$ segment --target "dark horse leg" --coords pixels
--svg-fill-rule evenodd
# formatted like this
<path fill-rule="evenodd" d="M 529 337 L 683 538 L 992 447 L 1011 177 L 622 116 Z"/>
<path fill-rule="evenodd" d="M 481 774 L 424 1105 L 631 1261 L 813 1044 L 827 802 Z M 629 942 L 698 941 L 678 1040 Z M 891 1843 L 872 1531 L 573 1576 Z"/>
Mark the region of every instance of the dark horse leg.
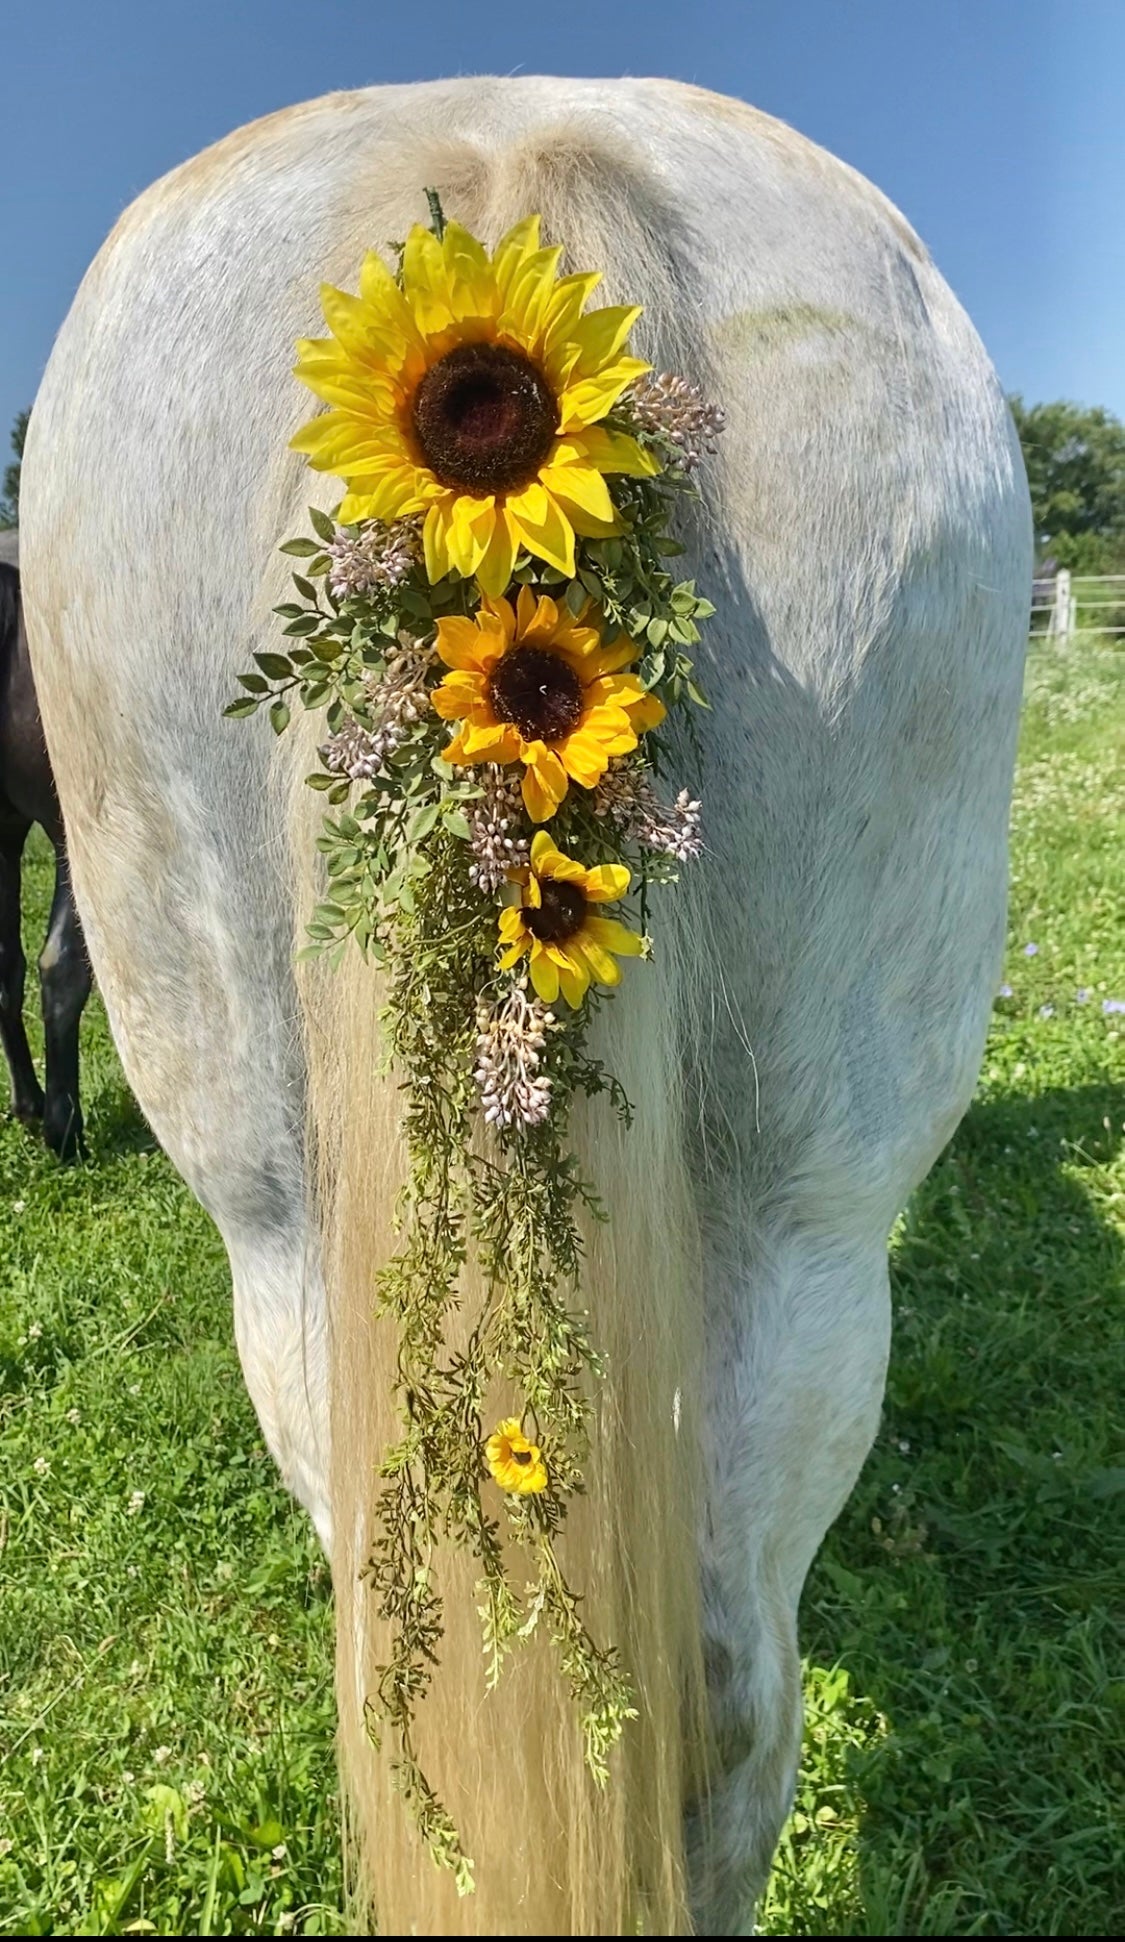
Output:
<path fill-rule="evenodd" d="M 44 1111 L 44 1099 L 34 1068 L 22 1016 L 26 962 L 21 943 L 20 912 L 21 857 L 31 822 L 10 809 L 0 807 L 0 1037 L 11 1074 L 11 1110 L 15 1117 L 28 1124 L 38 1123 Z"/>
<path fill-rule="evenodd" d="M 46 1059 L 46 1095 L 43 1116 L 44 1135 L 47 1145 L 63 1159 L 86 1154 L 79 1096 L 79 1030 L 82 1013 L 91 989 L 92 977 L 79 916 L 73 900 L 66 849 L 60 834 L 55 842 L 56 880 L 47 934 L 39 962 Z"/>

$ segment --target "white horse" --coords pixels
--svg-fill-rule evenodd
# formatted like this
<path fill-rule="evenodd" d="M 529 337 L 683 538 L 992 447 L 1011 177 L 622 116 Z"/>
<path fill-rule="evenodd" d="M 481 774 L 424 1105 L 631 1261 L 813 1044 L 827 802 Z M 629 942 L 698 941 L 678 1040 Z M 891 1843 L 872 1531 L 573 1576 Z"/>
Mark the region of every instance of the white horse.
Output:
<path fill-rule="evenodd" d="M 891 1326 L 885 1242 L 893 1219 L 968 1105 L 984 1040 L 1004 928 L 1007 819 L 1030 585 L 1030 516 L 1018 446 L 995 375 L 971 326 L 905 220 L 861 177 L 780 124 L 732 100 L 664 81 L 461 80 L 330 95 L 246 127 L 157 183 L 125 213 L 86 277 L 53 354 L 31 421 L 21 502 L 27 608 L 37 683 L 69 832 L 77 899 L 124 1068 L 159 1139 L 219 1226 L 231 1256 L 237 1345 L 270 1449 L 333 1554 L 338 1603 L 341 1739 L 351 1809 L 385 1933 L 747 1933 L 792 1791 L 801 1726 L 796 1612 L 809 1562 L 852 1487 L 878 1423 Z M 701 586 L 717 603 L 701 668 L 713 705 L 702 732 L 707 859 L 655 912 L 658 965 L 636 970 L 603 1019 L 603 1051 L 639 1106 L 629 1135 L 592 1107 L 579 1140 L 614 1219 L 589 1256 L 594 1335 L 610 1352 L 590 1497 L 566 1538 L 568 1565 L 631 1663 L 641 1708 L 608 1795 L 590 1790 L 551 1660 L 533 1651 L 487 1699 L 469 1578 L 449 1577 L 450 1630 L 420 1740 L 477 1861 L 478 1893 L 459 1904 L 391 1806 L 362 1715 L 379 1646 L 359 1572 L 369 1548 L 374 1465 L 387 1427 L 388 1349 L 370 1315 L 372 1274 L 390 1246 L 397 1093 L 377 1069 L 377 983 L 359 960 L 333 977 L 296 974 L 293 953 L 315 885 L 301 737 L 220 718 L 252 651 L 271 644 L 287 575 L 275 546 L 339 493 L 286 449 L 308 403 L 290 375 L 294 339 L 319 329 L 319 281 L 354 287 L 363 251 L 426 219 L 425 185 L 487 242 L 536 209 L 575 267 L 606 269 L 605 300 L 644 302 L 643 352 L 704 382 L 730 421 L 689 546 Z M 700 1793 L 682 1753 L 704 1678 L 712 1728 L 709 1783 Z"/>

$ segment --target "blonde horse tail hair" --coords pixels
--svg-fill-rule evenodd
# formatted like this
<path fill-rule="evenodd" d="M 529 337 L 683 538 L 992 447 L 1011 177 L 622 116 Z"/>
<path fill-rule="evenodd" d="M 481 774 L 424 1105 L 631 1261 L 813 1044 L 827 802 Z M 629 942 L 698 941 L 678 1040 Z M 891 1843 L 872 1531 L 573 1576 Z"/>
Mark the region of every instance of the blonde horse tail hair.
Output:
<path fill-rule="evenodd" d="M 597 1391 L 587 1493 L 570 1515 L 559 1548 L 595 1639 L 620 1645 L 639 1711 L 612 1759 L 612 1781 L 603 1792 L 585 1771 L 579 1726 L 552 1646 L 535 1637 L 512 1654 L 497 1691 L 488 1693 L 471 1558 L 457 1551 L 439 1561 L 447 1625 L 431 1690 L 417 1717 L 420 1761 L 456 1821 L 475 1866 L 476 1892 L 462 1897 L 427 1855 L 369 1735 L 367 1702 L 383 1652 L 372 1592 L 361 1574 L 372 1549 L 377 1464 L 392 1434 L 395 1351 L 391 1323 L 375 1318 L 373 1278 L 397 1247 L 392 1215 L 401 1175 L 399 1082 L 384 1071 L 378 973 L 354 951 L 335 972 L 305 966 L 302 987 L 330 1338 L 333 1543 L 340 1761 L 358 1924 L 374 1918 L 383 1934 L 449 1935 L 690 1933 L 681 1830 L 685 1805 L 697 1784 L 704 1709 L 698 1575 L 698 1463 L 701 1285 L 694 1205 L 686 1160 L 683 1043 L 701 935 L 680 888 L 658 896 L 656 961 L 634 967 L 598 1022 L 597 1045 L 636 1108 L 633 1127 L 623 1128 L 603 1097 L 576 1112 L 572 1132 L 582 1171 L 600 1193 L 609 1219 L 590 1225 L 581 1299 L 607 1372 Z M 446 210 L 491 244 L 523 214 L 541 212 L 545 239 L 564 244 L 569 268 L 605 270 L 604 300 L 644 303 L 640 348 L 657 365 L 699 371 L 688 244 L 660 187 L 604 129 L 566 122 L 494 153 L 456 146 L 397 145 L 371 215 L 371 240 L 402 235 L 411 220 L 426 220 L 423 185 L 438 187 Z M 316 798 L 294 770 L 294 826 L 303 911 L 313 901 Z M 470 1272 L 463 1283 L 467 1316 L 481 1293 Z"/>

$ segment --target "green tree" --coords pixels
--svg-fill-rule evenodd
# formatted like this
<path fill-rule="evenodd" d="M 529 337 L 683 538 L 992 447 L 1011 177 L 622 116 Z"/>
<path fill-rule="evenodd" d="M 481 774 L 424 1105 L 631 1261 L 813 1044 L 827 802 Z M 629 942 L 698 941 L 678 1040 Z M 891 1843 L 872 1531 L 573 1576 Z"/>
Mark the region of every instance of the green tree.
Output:
<path fill-rule="evenodd" d="M 3 475 L 3 491 L 0 497 L 0 529 L 18 526 L 19 489 L 22 458 L 30 416 L 30 408 L 17 414 L 11 434 L 11 444 L 14 455 L 13 461 L 7 465 Z"/>
<path fill-rule="evenodd" d="M 1026 406 L 1018 395 L 1009 400 L 1021 443 L 1030 486 L 1038 557 L 1052 559 L 1082 575 L 1125 571 L 1125 424 L 1101 407 L 1085 408 L 1063 401 Z"/>

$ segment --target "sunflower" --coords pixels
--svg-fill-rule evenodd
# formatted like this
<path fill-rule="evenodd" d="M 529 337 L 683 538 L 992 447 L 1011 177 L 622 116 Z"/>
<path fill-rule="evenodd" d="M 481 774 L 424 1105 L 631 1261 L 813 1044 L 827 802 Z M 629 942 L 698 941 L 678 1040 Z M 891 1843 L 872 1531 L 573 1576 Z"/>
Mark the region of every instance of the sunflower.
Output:
<path fill-rule="evenodd" d="M 539 1447 L 524 1436 L 518 1419 L 505 1419 L 487 1439 L 485 1453 L 489 1471 L 503 1491 L 520 1495 L 536 1494 L 544 1490 L 548 1481 L 548 1472 Z"/>
<path fill-rule="evenodd" d="M 539 247 L 539 216 L 531 216 L 510 229 L 491 257 L 459 223 L 447 223 L 442 239 L 417 225 L 403 246 L 402 288 L 378 255 L 369 251 L 361 268 L 358 297 L 324 284 L 321 296 L 330 338 L 299 340 L 295 374 L 332 408 L 303 427 L 291 442 L 315 468 L 341 476 L 349 488 L 338 515 L 343 524 L 424 514 L 424 558 L 431 583 L 455 569 L 495 595 L 507 588 L 520 547 L 572 577 L 575 536 L 602 537 L 623 530 L 603 475 L 651 476 L 660 466 L 632 437 L 600 424 L 626 388 L 651 366 L 622 352 L 640 308 L 617 305 L 582 314 L 599 274 L 557 275 L 561 249 Z"/>
<path fill-rule="evenodd" d="M 621 672 L 639 651 L 625 636 L 606 645 L 585 608 L 576 618 L 546 595 L 538 597 L 522 586 L 515 609 L 505 597 L 486 598 L 474 618 L 443 618 L 438 624 L 436 650 L 451 671 L 432 694 L 433 707 L 444 719 L 461 721 L 460 730 L 442 753 L 450 763 L 523 763 L 522 794 L 528 814 L 534 822 L 548 821 L 566 795 L 570 778 L 591 789 L 602 779 L 612 757 L 636 749 L 639 734 L 660 723 L 667 711 L 634 674 Z"/>
<path fill-rule="evenodd" d="M 539 998 L 551 1005 L 561 992 L 570 1007 L 578 1008 L 592 980 L 614 987 L 622 976 L 615 956 L 640 956 L 645 940 L 617 920 L 596 914 L 593 907 L 620 899 L 628 889 L 631 873 L 621 865 L 602 865 L 588 869 L 559 851 L 547 831 L 539 830 L 532 841 L 529 870 L 518 874 L 523 887 L 523 901 L 500 911 L 501 968 L 508 969 L 528 953 L 531 982 Z"/>

